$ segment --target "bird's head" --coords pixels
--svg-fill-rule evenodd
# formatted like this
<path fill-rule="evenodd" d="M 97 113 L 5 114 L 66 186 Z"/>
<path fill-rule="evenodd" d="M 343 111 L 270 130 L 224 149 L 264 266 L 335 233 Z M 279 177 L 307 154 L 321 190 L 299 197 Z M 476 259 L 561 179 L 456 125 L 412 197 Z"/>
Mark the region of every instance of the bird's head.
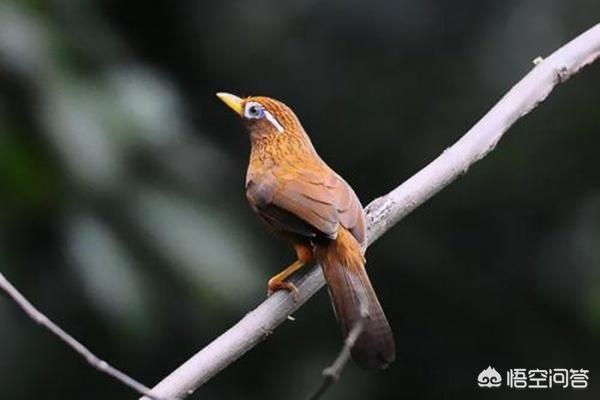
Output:
<path fill-rule="evenodd" d="M 271 98 L 259 96 L 253 96 L 241 98 L 232 94 L 220 92 L 216 94 L 221 100 L 241 117 L 242 121 L 249 131 L 252 140 L 257 139 L 272 139 L 284 136 L 295 136 L 300 135 L 304 137 L 305 133 L 296 116 L 292 110 L 282 102 Z"/>

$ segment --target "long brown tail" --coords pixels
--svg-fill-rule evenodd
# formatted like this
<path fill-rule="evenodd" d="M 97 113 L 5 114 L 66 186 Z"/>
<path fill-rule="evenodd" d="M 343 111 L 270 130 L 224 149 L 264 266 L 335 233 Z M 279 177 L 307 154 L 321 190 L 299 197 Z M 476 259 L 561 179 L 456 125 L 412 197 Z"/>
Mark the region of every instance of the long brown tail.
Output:
<path fill-rule="evenodd" d="M 337 239 L 326 244 L 316 246 L 315 253 L 316 258 L 322 267 L 337 318 L 345 338 L 358 321 L 364 318 L 364 329 L 352 348 L 351 354 L 356 363 L 362 367 L 370 369 L 385 369 L 395 358 L 395 344 L 393 334 L 366 272 L 361 249 L 359 244 L 353 236 L 345 228 L 340 228 Z"/>

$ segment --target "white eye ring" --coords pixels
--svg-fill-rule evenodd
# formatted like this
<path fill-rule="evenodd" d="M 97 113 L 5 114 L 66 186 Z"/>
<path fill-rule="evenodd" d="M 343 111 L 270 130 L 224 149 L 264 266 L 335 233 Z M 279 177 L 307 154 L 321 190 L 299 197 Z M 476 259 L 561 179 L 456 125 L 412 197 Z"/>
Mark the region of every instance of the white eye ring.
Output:
<path fill-rule="evenodd" d="M 265 116 L 265 110 L 263 106 L 259 103 L 255 102 L 250 102 L 245 105 L 244 116 L 245 118 L 252 119 L 259 119 Z"/>

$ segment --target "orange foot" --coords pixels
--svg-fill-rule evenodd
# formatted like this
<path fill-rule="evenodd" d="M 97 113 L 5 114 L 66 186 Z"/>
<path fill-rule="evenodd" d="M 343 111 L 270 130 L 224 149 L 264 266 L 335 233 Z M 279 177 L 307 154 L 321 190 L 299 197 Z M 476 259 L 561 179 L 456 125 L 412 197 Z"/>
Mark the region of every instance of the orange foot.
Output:
<path fill-rule="evenodd" d="M 296 286 L 292 283 L 286 281 L 290 276 L 312 260 L 312 251 L 310 246 L 300 244 L 294 245 L 298 258 L 296 261 L 279 273 L 271 278 L 268 283 L 268 296 L 271 296 L 275 292 L 279 290 L 286 290 L 294 294 L 294 299 L 298 301 L 298 296 L 299 292 Z"/>
<path fill-rule="evenodd" d="M 268 283 L 268 288 L 267 295 L 270 296 L 277 291 L 282 290 L 286 290 L 294 294 L 295 298 L 299 295 L 299 291 L 297 287 L 293 283 L 271 279 Z"/>

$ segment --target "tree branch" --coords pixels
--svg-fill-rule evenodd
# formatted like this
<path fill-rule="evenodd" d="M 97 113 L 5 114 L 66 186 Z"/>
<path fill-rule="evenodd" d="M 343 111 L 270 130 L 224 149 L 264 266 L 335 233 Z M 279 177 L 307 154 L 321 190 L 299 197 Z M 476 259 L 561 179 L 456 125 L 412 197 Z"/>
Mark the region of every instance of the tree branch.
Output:
<path fill-rule="evenodd" d="M 321 398 L 326 392 L 339 378 L 351 355 L 351 351 L 356 341 L 362 332 L 363 330 L 366 316 L 363 316 L 353 327 L 347 336 L 340 352 L 332 364 L 322 371 L 323 380 L 319 386 L 307 397 L 307 400 L 316 400 Z"/>
<path fill-rule="evenodd" d="M 366 207 L 369 245 L 404 217 L 467 171 L 470 166 L 487 155 L 493 149 L 504 134 L 518 119 L 526 115 L 545 99 L 557 84 L 564 82 L 583 67 L 593 62 L 600 54 L 600 23 L 568 43 L 544 60 L 537 58 L 535 62 L 536 66 L 457 142 L 419 172 L 386 195 L 375 200 Z M 295 282 L 300 292 L 295 296 L 280 291 L 271 296 L 232 327 L 193 356 L 154 387 L 153 391 L 162 396 L 184 398 L 263 340 L 324 285 L 324 279 L 320 267 L 316 266 Z"/>
<path fill-rule="evenodd" d="M 56 336 L 80 355 L 93 367 L 101 372 L 110 376 L 132 389 L 152 400 L 164 400 L 165 398 L 152 393 L 149 388 L 132 378 L 123 372 L 113 367 L 106 362 L 95 355 L 86 347 L 53 322 L 38 310 L 0 273 L 0 288 L 33 320 L 44 327 Z"/>

